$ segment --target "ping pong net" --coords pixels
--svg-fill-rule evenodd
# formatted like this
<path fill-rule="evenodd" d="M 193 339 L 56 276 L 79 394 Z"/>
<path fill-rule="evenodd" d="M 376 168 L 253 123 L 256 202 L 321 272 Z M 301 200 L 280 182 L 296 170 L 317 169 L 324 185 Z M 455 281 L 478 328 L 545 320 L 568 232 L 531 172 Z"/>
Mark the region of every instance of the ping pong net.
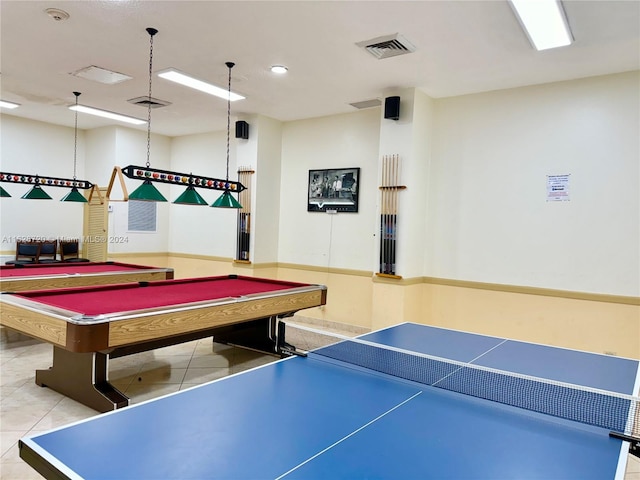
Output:
<path fill-rule="evenodd" d="M 438 357 L 359 339 L 326 332 L 304 326 L 281 322 L 279 329 L 279 341 L 283 355 L 298 355 L 328 358 L 370 370 L 431 386 L 536 412 L 603 428 L 617 433 L 619 438 L 635 442 L 640 434 L 640 397 L 628 395 L 500 370 Z"/>

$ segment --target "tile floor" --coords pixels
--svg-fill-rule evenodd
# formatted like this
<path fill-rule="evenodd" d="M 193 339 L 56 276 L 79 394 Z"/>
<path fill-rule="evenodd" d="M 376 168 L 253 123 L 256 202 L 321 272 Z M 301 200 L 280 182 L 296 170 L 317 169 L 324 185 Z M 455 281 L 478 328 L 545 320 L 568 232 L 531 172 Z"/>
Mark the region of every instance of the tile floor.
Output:
<path fill-rule="evenodd" d="M 34 382 L 35 369 L 49 368 L 52 346 L 0 328 L 0 480 L 28 480 L 41 478 L 34 470 L 19 458 L 17 440 L 28 433 L 47 430 L 92 416 L 97 412 L 51 390 L 37 386 Z M 134 403 L 189 387 L 277 360 L 276 357 L 214 343 L 209 339 L 196 341 L 112 360 L 110 364 L 110 378 L 114 385 L 129 396 Z M 640 459 L 629 456 L 625 480 L 640 480 Z"/>
<path fill-rule="evenodd" d="M 20 459 L 17 445 L 18 439 L 29 433 L 47 430 L 96 415 L 95 411 L 50 389 L 37 386 L 34 381 L 35 369 L 47 369 L 51 365 L 52 346 L 2 328 L 0 350 L 0 480 L 20 480 L 41 479 L 38 473 Z M 130 397 L 132 404 L 165 394 L 173 392 L 274 361 L 277 357 L 215 343 L 209 338 L 110 360 L 110 380 L 117 388 Z"/>

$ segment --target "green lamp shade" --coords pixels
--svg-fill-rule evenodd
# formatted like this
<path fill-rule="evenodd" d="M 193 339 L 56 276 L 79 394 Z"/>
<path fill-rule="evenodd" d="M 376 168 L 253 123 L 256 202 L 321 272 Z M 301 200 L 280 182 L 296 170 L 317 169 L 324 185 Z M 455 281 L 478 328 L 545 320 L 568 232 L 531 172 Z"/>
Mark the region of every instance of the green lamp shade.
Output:
<path fill-rule="evenodd" d="M 11 197 L 11 196 L 5 189 L 0 186 L 0 197 Z"/>
<path fill-rule="evenodd" d="M 234 208 L 238 209 L 242 208 L 241 204 L 232 196 L 229 190 L 225 190 L 221 196 L 211 205 L 212 207 L 225 208 Z"/>
<path fill-rule="evenodd" d="M 23 199 L 53 199 L 39 186 L 41 185 L 35 184 L 31 190 L 21 197 Z"/>
<path fill-rule="evenodd" d="M 86 198 L 78 191 L 77 187 L 73 187 L 70 192 L 65 195 L 61 200 L 61 201 L 66 202 L 71 202 L 86 203 L 88 202 Z"/>
<path fill-rule="evenodd" d="M 151 182 L 150 180 L 145 180 L 140 186 L 129 195 L 129 200 L 147 201 L 164 202 L 168 201 L 166 199 Z"/>
<path fill-rule="evenodd" d="M 207 205 L 207 203 L 204 199 L 195 189 L 193 185 L 189 185 L 183 193 L 173 202 L 174 204 L 193 205 Z"/>

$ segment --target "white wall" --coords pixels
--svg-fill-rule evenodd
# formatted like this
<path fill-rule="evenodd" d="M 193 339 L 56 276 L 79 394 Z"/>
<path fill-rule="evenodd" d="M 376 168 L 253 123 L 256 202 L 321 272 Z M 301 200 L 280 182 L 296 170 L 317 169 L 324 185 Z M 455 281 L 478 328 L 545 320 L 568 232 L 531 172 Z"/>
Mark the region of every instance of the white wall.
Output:
<path fill-rule="evenodd" d="M 283 127 L 281 201 L 278 261 L 285 263 L 373 271 L 372 255 L 379 226 L 376 221 L 376 208 L 379 196 L 377 172 L 380 123 L 380 109 L 374 108 L 347 114 L 285 123 Z M 308 172 L 312 169 L 340 168 L 360 167 L 359 212 L 331 214 L 307 211 Z"/>
<path fill-rule="evenodd" d="M 253 180 L 254 190 L 252 194 L 252 222 L 251 249 L 253 261 L 257 263 L 278 262 L 279 231 L 281 202 L 288 202 L 287 188 L 283 189 L 282 178 L 282 123 L 267 117 L 259 116 L 251 123 L 252 133 L 247 141 L 251 142 L 253 137 L 257 138 L 255 166 L 255 173 Z"/>
<path fill-rule="evenodd" d="M 435 132 L 429 188 L 429 249 L 424 269 L 426 276 L 587 292 L 636 296 L 640 295 L 640 212 L 639 73 L 623 74 L 435 100 Z M 570 202 L 546 202 L 546 175 L 570 174 Z"/>
<path fill-rule="evenodd" d="M 230 258 L 235 256 L 235 248 L 237 217 L 237 211 L 233 209 L 211 208 L 210 205 L 219 197 L 222 192 L 215 190 L 196 189 L 208 202 L 208 206 L 171 205 L 169 211 L 171 225 L 168 243 L 169 252 L 217 256 Z M 193 173 L 205 176 L 224 179 L 226 175 L 226 131 L 172 138 L 171 147 L 171 170 L 186 173 Z M 231 179 L 237 179 L 235 160 L 235 143 L 232 139 L 230 143 L 230 160 L 229 173 Z M 168 199 L 172 202 L 184 191 L 183 187 L 171 187 Z"/>
<path fill-rule="evenodd" d="M 9 115 L 0 115 L 1 128 L 0 133 L 0 167 L 3 172 L 47 175 L 66 178 L 73 178 L 74 154 L 74 129 L 45 123 L 32 121 Z M 40 237 L 44 238 L 71 237 L 82 237 L 83 215 L 83 208 L 81 204 L 59 201 L 69 190 L 65 188 L 51 187 L 42 188 L 54 199 L 50 200 L 24 200 L 19 198 L 30 190 L 31 186 L 24 184 L 10 184 L 2 182 L 2 187 L 11 194 L 12 198 L 3 198 L 0 202 L 0 235 L 2 242 L 0 249 L 4 251 L 15 251 L 16 237 Z M 90 181 L 94 180 L 84 177 L 85 136 L 83 131 L 78 131 L 77 166 L 77 178 Z"/>
<path fill-rule="evenodd" d="M 424 106 L 425 117 L 414 123 L 412 135 L 419 135 L 422 128 L 432 137 L 431 145 L 421 145 L 415 156 L 432 156 L 426 184 L 414 186 L 414 178 L 405 179 L 412 189 L 424 188 L 426 208 L 425 260 L 419 273 L 424 276 L 595 293 L 640 296 L 640 113 L 639 72 L 630 73 L 442 99 L 417 98 Z M 279 218 L 268 218 L 278 224 L 277 262 L 314 266 L 375 271 L 378 222 L 378 162 L 380 153 L 381 109 L 368 109 L 348 114 L 283 123 L 280 187 L 273 192 L 280 202 Z M 114 203 L 110 235 L 128 235 L 130 243 L 108 246 L 111 252 L 176 252 L 231 257 L 235 254 L 236 211 L 159 203 L 159 231 L 155 234 L 133 234 L 125 230 L 126 203 Z M 32 172 L 65 177 L 73 174 L 73 129 L 2 115 L 1 148 L 2 171 Z M 82 206 L 58 203 L 65 190 L 50 188 L 54 201 L 26 201 L 19 198 L 28 188 L 2 184 L 15 197 L 1 200 L 0 225 L 2 236 L 82 236 Z M 116 127 L 111 130 L 79 132 L 78 177 L 111 173 L 110 163 L 144 165 L 146 158 L 146 132 Z M 173 138 L 152 136 L 152 166 L 186 172 L 191 169 L 220 178 L 225 174 L 226 132 Z M 359 213 L 330 215 L 305 211 L 309 169 L 361 167 Z M 569 203 L 546 202 L 546 175 L 571 174 Z M 177 187 L 159 186 L 171 203 L 182 191 Z M 235 177 L 235 142 L 232 142 L 230 171 Z M 268 177 L 278 167 L 267 163 L 261 173 Z M 15 248 L 10 238 L 0 246 L 6 252 Z M 113 132 L 116 144 L 111 151 L 106 144 Z M 210 202 L 218 196 L 199 190 Z M 420 216 L 425 207 L 416 205 L 414 211 Z M 140 182 L 127 181 L 131 190 Z M 106 177 L 99 180 L 87 179 L 105 185 Z"/>
<path fill-rule="evenodd" d="M 128 230 L 128 202 L 110 202 L 113 210 L 109 215 L 109 237 L 115 240 L 108 245 L 108 253 L 145 252 L 168 252 L 168 243 L 170 228 L 169 213 L 172 208 L 169 185 L 159 184 L 154 184 L 163 195 L 167 198 L 168 202 L 157 203 L 157 232 L 134 232 Z M 122 167 L 130 165 L 145 166 L 147 161 L 147 132 L 120 127 L 116 127 L 115 140 L 115 165 Z M 171 138 L 159 135 L 152 135 L 150 147 L 150 167 L 168 170 L 170 166 Z M 129 194 L 143 182 L 138 180 L 126 179 L 125 181 Z M 114 198 L 122 198 L 121 195 L 115 194 Z M 111 175 L 112 167 L 106 171 Z M 93 160 L 88 158 L 87 163 Z"/>
<path fill-rule="evenodd" d="M 87 159 L 85 167 L 88 179 L 90 178 L 92 182 L 100 186 L 107 186 L 109 182 L 112 172 L 114 166 L 118 165 L 116 148 L 117 146 L 117 127 L 103 127 L 85 131 L 86 143 L 86 157 Z M 122 198 L 121 191 L 118 183 L 117 198 Z"/>

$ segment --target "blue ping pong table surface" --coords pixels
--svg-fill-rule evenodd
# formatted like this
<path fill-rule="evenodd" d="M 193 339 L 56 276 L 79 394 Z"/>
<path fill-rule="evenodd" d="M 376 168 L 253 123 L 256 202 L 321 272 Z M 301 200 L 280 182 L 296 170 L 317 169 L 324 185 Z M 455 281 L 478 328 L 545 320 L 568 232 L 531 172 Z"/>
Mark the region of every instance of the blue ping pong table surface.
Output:
<path fill-rule="evenodd" d="M 308 356 L 291 357 L 248 371 L 20 440 L 20 456 L 48 478 L 124 479 L 338 479 L 342 478 L 407 479 L 623 479 L 629 444 L 609 436 L 606 430 L 511 407 Z M 625 394 L 639 394 L 639 361 L 407 323 L 362 336 L 367 340 L 432 355 Z"/>

